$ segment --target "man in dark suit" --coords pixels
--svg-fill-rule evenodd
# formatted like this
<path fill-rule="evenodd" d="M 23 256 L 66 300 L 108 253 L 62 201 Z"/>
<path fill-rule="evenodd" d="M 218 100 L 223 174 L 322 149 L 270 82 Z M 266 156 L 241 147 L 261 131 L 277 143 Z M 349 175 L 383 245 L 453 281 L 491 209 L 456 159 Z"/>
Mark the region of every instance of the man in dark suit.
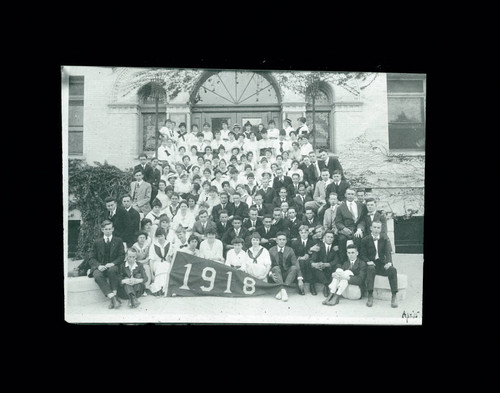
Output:
<path fill-rule="evenodd" d="M 226 192 L 221 192 L 220 195 L 220 199 L 221 203 L 213 207 L 212 212 L 212 217 L 214 222 L 218 222 L 219 220 L 219 214 L 221 210 L 226 210 L 228 213 L 230 219 L 234 214 L 234 204 L 232 204 L 229 200 L 229 194 Z"/>
<path fill-rule="evenodd" d="M 262 184 L 261 188 L 256 193 L 262 195 L 263 201 L 263 205 L 269 204 L 273 205 L 273 201 L 276 196 L 276 192 L 273 188 L 269 186 L 270 179 L 270 175 L 266 173 L 262 176 Z"/>
<path fill-rule="evenodd" d="M 105 199 L 106 208 L 109 212 L 106 218 L 113 223 L 114 230 L 113 233 L 114 236 L 123 240 L 126 246 L 132 240 L 130 231 L 131 231 L 129 219 L 129 215 L 125 209 L 117 205 L 116 197 L 110 196 Z"/>
<path fill-rule="evenodd" d="M 293 173 L 291 177 L 292 179 L 292 184 L 288 187 L 289 189 L 289 196 L 293 199 L 296 197 L 299 192 L 299 187 L 301 183 L 300 180 L 300 175 L 297 173 Z"/>
<path fill-rule="evenodd" d="M 371 225 L 371 234 L 363 238 L 361 242 L 360 253 L 360 258 L 367 263 L 366 287 L 368 294 L 367 306 L 372 308 L 373 302 L 373 293 L 375 276 L 379 275 L 388 277 L 389 282 L 392 294 L 391 307 L 395 308 L 398 307 L 397 300 L 398 285 L 397 276 L 397 270 L 392 263 L 392 247 L 389 239 L 387 235 L 381 233 L 382 225 L 381 221 L 373 221 Z"/>
<path fill-rule="evenodd" d="M 263 225 L 257 229 L 257 231 L 261 237 L 261 245 L 268 250 L 276 244 L 276 230 L 272 227 L 272 223 L 273 217 L 270 215 L 265 215 L 263 219 Z"/>
<path fill-rule="evenodd" d="M 240 238 L 246 240 L 251 234 L 246 228 L 242 227 L 242 217 L 238 216 L 234 216 L 232 222 L 232 227 L 227 230 L 223 235 L 221 240 L 223 244 L 224 249 L 224 258 L 227 252 L 227 251 L 233 248 L 232 241 L 235 238 Z M 243 247 L 246 251 L 247 245 L 244 241 Z"/>
<path fill-rule="evenodd" d="M 229 217 L 231 221 L 234 217 L 238 216 L 242 218 L 243 219 L 248 217 L 248 211 L 249 207 L 248 206 L 245 202 L 241 202 L 240 198 L 240 194 L 236 193 L 235 192 L 232 196 L 233 202 L 232 201 L 233 207 L 233 217 Z"/>
<path fill-rule="evenodd" d="M 291 185 L 293 188 L 293 183 L 292 178 L 283 174 L 283 169 L 279 166 L 276 170 L 276 175 L 273 180 L 273 184 L 272 186 L 276 193 L 277 194 L 280 192 L 281 188 L 285 188 L 288 192 Z"/>
<path fill-rule="evenodd" d="M 270 204 L 265 205 L 263 202 L 263 198 L 262 194 L 256 193 L 255 197 L 253 199 L 254 203 L 253 207 L 257 208 L 258 213 L 258 217 L 262 220 L 264 215 L 272 213 L 273 204 L 272 206 L 272 204 L 268 205 Z"/>
<path fill-rule="evenodd" d="M 256 206 L 253 206 L 249 208 L 249 217 L 244 219 L 243 222 L 242 226 L 247 229 L 250 233 L 252 233 L 256 231 L 258 227 L 262 226 L 262 221 L 258 216 L 258 210 Z"/>
<path fill-rule="evenodd" d="M 229 215 L 226 209 L 219 211 L 219 221 L 215 222 L 216 226 L 217 236 L 218 239 L 222 239 L 223 235 L 224 236 L 225 232 L 232 228 L 232 224 L 228 221 Z"/>
<path fill-rule="evenodd" d="M 309 236 L 309 231 L 308 226 L 302 225 L 299 228 L 299 238 L 291 242 L 291 246 L 294 251 L 299 263 L 302 272 L 304 277 L 304 280 L 310 284 L 310 291 L 313 296 L 317 294 L 313 279 L 311 270 L 308 264 L 310 264 L 309 258 L 312 256 L 313 252 L 312 247 L 318 243 Z M 317 249 L 319 250 L 319 246 Z"/>
<path fill-rule="evenodd" d="M 314 190 L 314 186 L 320 174 L 316 174 L 316 170 L 315 168 L 311 163 L 309 156 L 305 156 L 302 163 L 298 166 L 303 172 L 303 179 L 307 186 Z"/>
<path fill-rule="evenodd" d="M 136 236 L 140 228 L 140 220 L 141 220 L 139 212 L 136 209 L 132 208 L 132 200 L 130 194 L 126 194 L 122 196 L 122 204 L 129 217 L 129 235 L 130 235 L 129 239 L 125 239 L 128 248 L 132 247 L 136 240 Z"/>
<path fill-rule="evenodd" d="M 271 268 L 269 276 L 274 282 L 287 286 L 291 286 L 297 279 L 298 282 L 298 290 L 301 295 L 305 295 L 302 274 L 295 254 L 292 248 L 286 245 L 287 241 L 287 235 L 283 232 L 278 232 L 276 235 L 276 242 L 278 243 L 269 250 L 271 261 Z M 276 296 L 277 300 L 288 301 L 288 295 L 283 285 L 281 289 Z"/>
<path fill-rule="evenodd" d="M 335 251 L 334 246 L 335 235 L 333 231 L 329 230 L 324 233 L 323 241 L 319 243 L 319 249 L 313 253 L 307 265 L 311 273 L 311 286 L 315 286 L 315 283 L 318 282 L 324 285 L 323 294 L 326 298 L 330 294 L 328 285 L 331 281 L 332 277 L 332 273 L 336 270 L 336 268 L 341 266 L 341 262 L 338 255 L 337 251 Z"/>
<path fill-rule="evenodd" d="M 295 239 L 299 238 L 299 229 L 303 222 L 297 218 L 296 207 L 292 206 L 288 208 L 287 217 L 283 219 L 283 227 L 287 229 L 290 241 L 290 243 Z"/>
<path fill-rule="evenodd" d="M 296 208 L 298 218 L 302 220 L 305 212 L 305 206 L 306 202 L 308 202 L 312 201 L 312 197 L 308 194 L 306 192 L 306 188 L 305 183 L 301 182 L 299 187 L 299 191 L 297 195 L 293 198 L 294 204 Z"/>
<path fill-rule="evenodd" d="M 346 247 L 348 240 L 352 240 L 357 247 L 359 248 L 361 240 L 364 234 L 365 226 L 365 205 L 355 201 L 355 190 L 348 188 L 345 193 L 346 200 L 337 207 L 334 223 L 338 231 L 339 250 L 342 261 L 347 260 Z"/>
<path fill-rule="evenodd" d="M 358 257 L 359 253 L 357 248 L 354 244 L 350 244 L 347 248 L 347 252 L 348 260 L 344 262 L 344 263 L 340 269 L 335 271 L 332 276 L 332 281 L 329 285 L 331 295 L 322 303 L 327 305 L 334 306 L 339 303 L 341 295 L 344 292 L 348 285 L 356 285 L 360 287 L 361 295 L 364 291 L 364 288 L 366 276 L 366 271 L 367 267 L 365 262 Z M 349 276 L 348 271 L 353 274 Z"/>
<path fill-rule="evenodd" d="M 335 192 L 337 194 L 337 198 L 340 202 L 345 200 L 345 194 L 346 190 L 350 187 L 350 185 L 346 180 L 342 180 L 342 175 L 340 171 L 339 170 L 335 170 L 332 176 L 333 182 L 328 185 L 326 191 L 326 196 L 330 195 L 331 192 Z"/>
<path fill-rule="evenodd" d="M 318 162 L 320 170 L 324 169 L 322 168 L 327 168 L 330 173 L 330 176 L 332 176 L 335 170 L 339 170 L 342 174 L 343 176 L 343 169 L 338 159 L 334 157 L 330 157 L 326 149 L 323 148 L 319 150 L 319 158 Z"/>
<path fill-rule="evenodd" d="M 139 159 L 140 163 L 134 167 L 133 173 L 140 169 L 142 171 L 143 175 L 143 180 L 151 185 L 154 179 L 154 171 L 152 167 L 147 162 L 147 155 L 143 153 L 139 155 Z"/>
<path fill-rule="evenodd" d="M 153 173 L 151 179 L 152 192 L 151 195 L 150 203 L 154 202 L 153 201 L 156 197 L 158 193 L 159 186 L 159 182 L 161 178 L 162 172 L 162 168 L 158 163 L 158 158 L 156 157 L 152 157 L 151 160 L 151 167 L 153 171 Z"/>
<path fill-rule="evenodd" d="M 112 221 L 104 220 L 101 225 L 101 230 L 104 236 L 97 239 L 94 243 L 89 260 L 90 270 L 90 274 L 93 275 L 95 281 L 105 296 L 110 299 L 110 303 L 109 308 L 116 308 L 120 307 L 121 303 L 116 295 L 120 282 L 120 265 L 124 263 L 125 253 L 122 239 L 112 235 L 114 229 Z"/>
<path fill-rule="evenodd" d="M 372 221 L 380 221 L 382 225 L 381 233 L 387 234 L 387 219 L 385 213 L 377 210 L 376 202 L 374 198 L 366 198 L 365 201 L 366 210 L 365 223 L 365 229 L 371 228 Z"/>
<path fill-rule="evenodd" d="M 294 205 L 294 201 L 293 200 L 288 194 L 288 190 L 284 187 L 283 187 L 278 191 L 279 195 L 274 198 L 273 201 L 273 205 L 276 209 L 276 207 L 281 207 L 282 202 L 287 202 L 289 207 L 290 206 Z"/>
<path fill-rule="evenodd" d="M 310 234 L 312 232 L 317 225 L 321 225 L 322 224 L 318 219 L 315 214 L 313 208 L 309 207 L 305 208 L 305 213 L 302 220 L 303 225 L 305 225 L 309 227 Z"/>
<path fill-rule="evenodd" d="M 213 221 L 209 220 L 209 216 L 207 210 L 200 210 L 198 216 L 199 219 L 193 224 L 192 234 L 198 238 L 198 245 L 202 241 L 206 239 L 206 233 L 210 230 L 217 230 L 216 224 Z"/>

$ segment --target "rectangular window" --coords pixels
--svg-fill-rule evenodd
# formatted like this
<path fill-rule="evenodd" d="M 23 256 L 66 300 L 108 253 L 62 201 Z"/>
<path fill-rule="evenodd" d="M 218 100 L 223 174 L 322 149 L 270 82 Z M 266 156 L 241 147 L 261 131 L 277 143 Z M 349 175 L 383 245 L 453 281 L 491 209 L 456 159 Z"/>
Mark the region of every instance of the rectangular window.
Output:
<path fill-rule="evenodd" d="M 68 115 L 69 119 L 68 130 L 68 147 L 69 155 L 83 155 L 83 137 L 84 115 L 83 117 L 84 109 L 84 76 L 69 76 L 69 111 Z"/>
<path fill-rule="evenodd" d="M 413 76 L 409 78 L 402 74 L 389 74 L 387 79 L 389 135 L 389 146 L 390 150 L 425 151 L 425 76 L 415 77 Z"/>

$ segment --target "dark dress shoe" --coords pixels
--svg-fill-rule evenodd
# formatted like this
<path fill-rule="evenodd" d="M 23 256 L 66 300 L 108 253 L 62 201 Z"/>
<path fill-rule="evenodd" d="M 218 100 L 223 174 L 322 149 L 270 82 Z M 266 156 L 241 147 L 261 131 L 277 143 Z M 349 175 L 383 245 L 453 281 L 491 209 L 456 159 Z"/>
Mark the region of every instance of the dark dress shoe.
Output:
<path fill-rule="evenodd" d="M 327 305 L 332 306 L 334 306 L 338 304 L 340 299 L 339 295 L 335 294 L 334 294 L 327 303 Z"/>
<path fill-rule="evenodd" d="M 113 296 L 111 299 L 111 300 L 113 304 L 113 308 L 118 309 L 121 305 L 121 301 L 116 297 L 118 296 Z"/>
<path fill-rule="evenodd" d="M 397 308 L 398 306 L 397 299 L 397 295 L 395 294 L 393 294 L 391 300 L 391 307 L 393 308 Z"/>
<path fill-rule="evenodd" d="M 369 293 L 367 303 L 365 304 L 369 307 L 372 307 L 373 305 L 373 296 L 374 295 L 370 294 Z"/>
<path fill-rule="evenodd" d="M 310 293 L 313 295 L 317 295 L 317 291 L 316 290 L 315 285 L 316 284 L 312 283 L 310 285 Z"/>
<path fill-rule="evenodd" d="M 108 306 L 108 309 L 113 309 L 115 304 L 116 303 L 112 300 L 115 298 L 110 298 L 110 302 Z"/>
<path fill-rule="evenodd" d="M 328 305 L 328 304 L 332 299 L 334 295 L 333 294 L 329 294 L 331 295 L 321 303 L 324 305 Z"/>
<path fill-rule="evenodd" d="M 326 297 L 328 297 L 330 293 L 330 291 L 328 285 L 324 285 L 323 291 L 323 295 Z"/>

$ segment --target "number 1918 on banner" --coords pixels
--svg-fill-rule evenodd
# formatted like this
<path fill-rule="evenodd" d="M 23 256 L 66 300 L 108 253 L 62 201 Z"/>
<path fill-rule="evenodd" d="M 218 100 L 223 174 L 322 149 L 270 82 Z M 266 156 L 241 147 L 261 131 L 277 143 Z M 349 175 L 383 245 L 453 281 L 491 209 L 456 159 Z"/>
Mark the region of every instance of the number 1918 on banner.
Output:
<path fill-rule="evenodd" d="M 208 266 L 201 271 L 201 277 L 206 283 L 198 288 L 205 292 L 209 292 L 214 289 L 216 280 L 217 272 L 215 268 Z M 242 290 L 244 294 L 251 295 L 255 293 L 255 287 L 256 283 L 255 279 L 247 276 L 243 280 L 243 286 Z M 191 290 L 188 284 L 192 267 L 191 263 L 184 265 L 186 269 L 184 276 L 183 285 L 179 289 Z M 231 287 L 233 273 L 231 270 L 226 272 L 226 285 L 225 289 L 223 293 L 232 294 Z"/>

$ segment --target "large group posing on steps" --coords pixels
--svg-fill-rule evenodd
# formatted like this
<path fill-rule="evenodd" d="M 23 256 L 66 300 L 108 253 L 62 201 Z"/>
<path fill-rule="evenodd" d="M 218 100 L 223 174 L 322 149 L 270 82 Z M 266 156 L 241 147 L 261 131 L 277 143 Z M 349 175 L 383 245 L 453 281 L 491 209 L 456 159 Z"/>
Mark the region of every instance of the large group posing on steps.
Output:
<path fill-rule="evenodd" d="M 86 262 L 90 268 L 86 273 L 93 278 L 110 301 L 109 308 L 119 308 L 122 300 L 128 300 L 129 307 L 137 307 L 139 296 L 161 296 L 165 294 L 171 264 L 176 252 L 183 252 L 233 267 L 266 282 L 284 284 L 275 296 L 282 301 L 288 301 L 287 288 L 296 285 L 299 293 L 305 296 L 304 283 L 308 283 L 310 295 L 317 296 L 316 282 L 323 284 L 324 305 L 336 306 L 349 284 L 359 286 L 362 296 L 367 296 L 366 306 L 372 307 L 375 275 L 388 276 L 392 294 L 391 307 L 397 307 L 397 271 L 392 262 L 392 248 L 387 232 L 387 220 L 384 212 L 377 209 L 377 201 L 364 189 L 352 189 L 339 160 L 329 155 L 327 149 L 315 149 L 310 142 L 311 135 L 304 117 L 298 119 L 300 126 L 295 130 L 290 119 L 284 119 L 285 128 L 279 130 L 272 120 L 255 128 L 249 122 L 242 127 L 222 122 L 222 129 L 212 131 L 210 124 L 204 123 L 201 131 L 193 123 L 190 132 L 182 122 L 178 127 L 168 118 L 160 131 L 161 144 L 152 159 L 143 153 L 133 171 L 134 180 L 128 194 L 108 197 L 105 202 L 108 213 L 101 225 L 102 236 L 96 239 Z"/>

